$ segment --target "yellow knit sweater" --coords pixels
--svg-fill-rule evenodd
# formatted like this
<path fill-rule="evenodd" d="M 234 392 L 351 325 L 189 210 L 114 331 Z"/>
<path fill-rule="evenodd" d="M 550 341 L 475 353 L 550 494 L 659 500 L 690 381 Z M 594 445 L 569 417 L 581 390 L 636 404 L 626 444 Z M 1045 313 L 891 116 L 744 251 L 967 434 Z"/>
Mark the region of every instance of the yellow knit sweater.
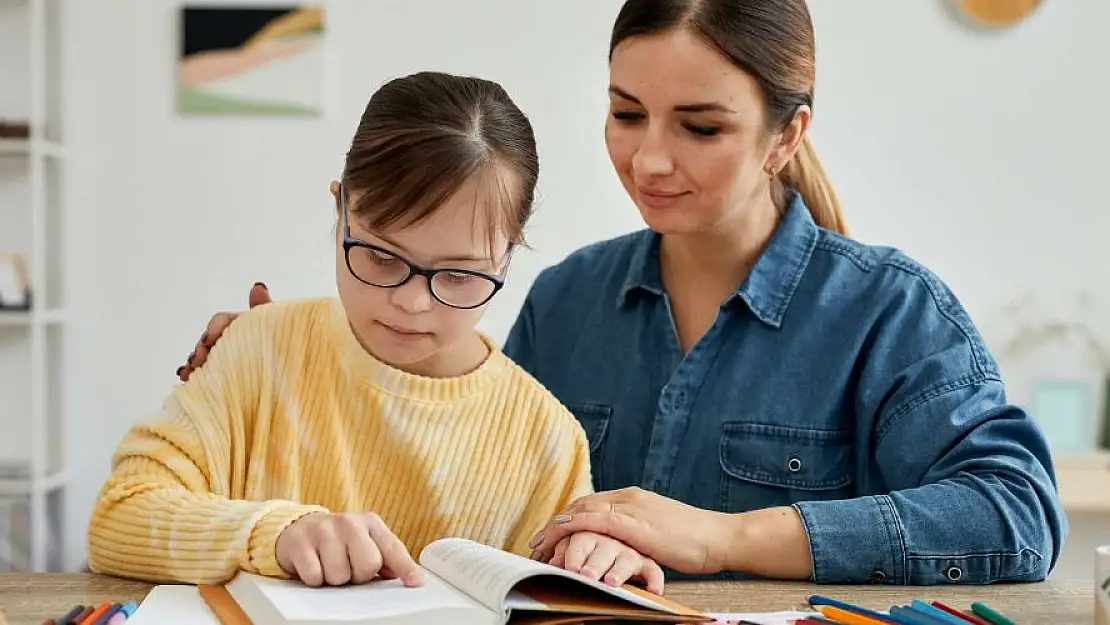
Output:
<path fill-rule="evenodd" d="M 415 556 L 431 540 L 456 535 L 525 555 L 530 537 L 573 499 L 591 491 L 588 445 L 577 420 L 549 393 L 490 342 L 491 354 L 477 370 L 456 378 L 435 379 L 413 376 L 386 365 L 366 353 L 352 332 L 338 299 L 322 299 L 272 304 L 251 310 L 230 326 L 200 370 L 171 393 L 158 420 L 131 428 L 112 458 L 112 475 L 102 489 L 88 529 L 89 565 L 97 572 L 156 581 L 215 584 L 231 578 L 239 569 L 284 578 L 274 550 L 278 536 L 291 522 L 312 511 L 368 511 L 378 513 Z"/>

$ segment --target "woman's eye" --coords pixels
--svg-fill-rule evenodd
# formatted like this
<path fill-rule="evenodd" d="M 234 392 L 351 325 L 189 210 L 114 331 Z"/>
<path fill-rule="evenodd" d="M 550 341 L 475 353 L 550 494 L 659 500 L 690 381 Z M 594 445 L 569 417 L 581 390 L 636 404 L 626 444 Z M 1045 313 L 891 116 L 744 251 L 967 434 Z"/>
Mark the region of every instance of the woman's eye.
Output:
<path fill-rule="evenodd" d="M 708 126 L 688 123 L 684 126 L 691 132 L 701 136 L 714 136 L 720 132 L 720 128 L 715 126 Z"/>
<path fill-rule="evenodd" d="M 642 113 L 635 111 L 615 111 L 612 115 L 614 119 L 624 122 L 633 122 L 642 120 L 644 116 Z"/>

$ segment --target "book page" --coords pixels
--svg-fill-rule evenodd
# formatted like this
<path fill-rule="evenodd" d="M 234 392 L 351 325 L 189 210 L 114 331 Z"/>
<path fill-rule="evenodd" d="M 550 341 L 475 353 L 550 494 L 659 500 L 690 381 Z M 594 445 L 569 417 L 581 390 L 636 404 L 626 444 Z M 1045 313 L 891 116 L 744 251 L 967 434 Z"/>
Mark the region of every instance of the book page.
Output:
<path fill-rule="evenodd" d="M 504 614 L 507 609 L 515 607 L 533 609 L 542 604 L 535 601 L 523 601 L 518 595 L 514 595 L 514 601 L 507 601 L 514 586 L 522 580 L 535 576 L 548 575 L 571 580 L 643 608 L 672 613 L 676 611 L 649 598 L 622 588 L 615 588 L 563 569 L 464 539 L 449 538 L 439 540 L 426 547 L 420 558 L 421 564 L 492 610 Z"/>
<path fill-rule="evenodd" d="M 273 622 L 368 623 L 393 619 L 414 622 L 430 616 L 454 623 L 499 624 L 502 617 L 468 597 L 426 569 L 423 573 L 423 586 L 406 588 L 400 580 L 376 580 L 358 585 L 310 587 L 298 581 L 277 579 L 242 573 L 228 584 L 228 590 L 255 622 Z"/>
<path fill-rule="evenodd" d="M 127 620 L 128 625 L 220 625 L 220 621 L 210 609 L 195 585 L 159 585 L 154 587 L 140 603 L 137 609 Z"/>

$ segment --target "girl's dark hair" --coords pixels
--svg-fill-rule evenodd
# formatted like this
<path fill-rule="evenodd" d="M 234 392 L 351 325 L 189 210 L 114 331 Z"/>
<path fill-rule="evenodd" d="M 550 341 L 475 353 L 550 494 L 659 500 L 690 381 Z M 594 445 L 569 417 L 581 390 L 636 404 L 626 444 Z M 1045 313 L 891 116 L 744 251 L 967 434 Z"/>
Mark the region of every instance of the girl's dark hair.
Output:
<path fill-rule="evenodd" d="M 478 78 L 435 72 L 422 72 L 388 81 L 372 95 L 364 111 L 346 157 L 341 183 L 345 194 L 354 190 L 360 195 L 350 209 L 373 229 L 384 230 L 395 225 L 403 227 L 418 223 L 433 214 L 449 198 L 476 175 L 492 189 L 489 211 L 491 242 L 500 234 L 506 235 L 511 244 L 523 244 L 525 225 L 531 215 L 539 169 L 535 137 L 529 120 L 498 83 Z"/>
<path fill-rule="evenodd" d="M 778 131 L 791 121 L 800 104 L 812 106 L 815 76 L 815 44 L 812 22 L 805 0 L 626 0 L 616 20 L 610 40 L 610 59 L 616 46 L 630 37 L 656 34 L 681 28 L 687 29 L 717 49 L 737 67 L 754 77 L 761 89 L 769 131 Z M 807 136 L 791 161 L 779 175 L 780 182 L 774 187 L 776 202 L 781 205 L 785 197 L 783 185 L 794 188 L 801 194 L 817 224 L 831 230 L 846 233 L 847 228 L 838 199 Z"/>

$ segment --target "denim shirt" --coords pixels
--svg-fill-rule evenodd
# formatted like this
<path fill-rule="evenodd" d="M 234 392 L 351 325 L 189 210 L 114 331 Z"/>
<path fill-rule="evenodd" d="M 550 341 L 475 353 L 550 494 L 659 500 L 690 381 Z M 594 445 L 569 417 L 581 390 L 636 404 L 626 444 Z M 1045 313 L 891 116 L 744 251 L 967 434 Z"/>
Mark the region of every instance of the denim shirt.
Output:
<path fill-rule="evenodd" d="M 1046 439 L 1027 413 L 1007 401 L 999 369 L 964 308 L 937 276 L 895 249 L 865 245 L 817 227 L 797 193 L 746 280 L 721 304 L 712 326 L 686 354 L 681 351 L 660 270 L 659 234 L 645 230 L 585 247 L 537 276 L 504 350 L 551 391 L 580 421 L 589 439 L 595 489 L 604 491 L 635 485 L 704 509 L 735 513 L 776 506 L 795 506 L 809 538 L 814 582 L 920 584 L 1043 580 L 1057 561 L 1067 529 Z"/>

